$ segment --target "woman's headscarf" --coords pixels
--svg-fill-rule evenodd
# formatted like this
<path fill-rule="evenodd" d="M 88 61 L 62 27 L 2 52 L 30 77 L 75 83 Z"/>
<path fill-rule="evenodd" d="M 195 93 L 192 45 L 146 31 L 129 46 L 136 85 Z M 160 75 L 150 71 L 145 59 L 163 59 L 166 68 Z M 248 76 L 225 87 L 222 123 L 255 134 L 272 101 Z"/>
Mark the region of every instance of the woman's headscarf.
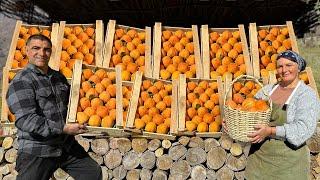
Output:
<path fill-rule="evenodd" d="M 290 50 L 286 50 L 286 51 L 279 53 L 277 57 L 277 60 L 281 58 L 285 58 L 294 62 L 298 64 L 298 68 L 300 72 L 304 70 L 306 67 L 306 61 L 298 54 L 297 53 Z"/>

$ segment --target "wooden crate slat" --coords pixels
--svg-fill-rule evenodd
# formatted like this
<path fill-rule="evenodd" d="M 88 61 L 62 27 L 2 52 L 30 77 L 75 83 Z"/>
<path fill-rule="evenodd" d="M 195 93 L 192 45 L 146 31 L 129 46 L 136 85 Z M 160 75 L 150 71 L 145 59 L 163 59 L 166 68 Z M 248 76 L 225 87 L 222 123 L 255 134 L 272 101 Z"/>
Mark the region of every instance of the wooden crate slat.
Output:
<path fill-rule="evenodd" d="M 178 101 L 178 114 L 179 120 L 178 131 L 185 131 L 185 119 L 186 113 L 185 115 L 186 109 L 186 99 L 187 101 L 186 92 L 186 86 L 187 88 L 186 81 L 186 76 L 183 74 L 181 74 L 179 78 L 179 84 Z"/>
<path fill-rule="evenodd" d="M 197 25 L 192 25 L 193 39 L 194 48 L 194 52 L 196 68 L 196 77 L 199 78 L 203 78 L 203 73 L 201 57 L 200 52 L 199 38 L 198 34 L 198 30 Z"/>
<path fill-rule="evenodd" d="M 249 54 L 248 46 L 245 32 L 244 25 L 240 24 L 242 25 L 238 25 L 239 29 L 239 31 L 241 39 L 242 46 L 244 59 L 245 59 L 246 70 L 246 74 L 249 75 L 253 75 L 252 63 L 251 62 Z"/>
<path fill-rule="evenodd" d="M 232 83 L 231 85 L 232 81 L 232 76 L 229 74 L 227 74 L 224 81 L 225 83 L 225 94 L 228 93 L 226 96 L 228 100 L 229 99 L 232 98 Z"/>
<path fill-rule="evenodd" d="M 142 74 L 139 70 L 135 75 L 135 79 L 134 83 L 133 88 L 132 98 L 130 102 L 128 116 L 126 124 L 127 129 L 128 128 L 134 128 L 134 124 L 135 116 L 138 106 L 138 101 L 140 93 L 140 89 L 142 82 Z"/>
<path fill-rule="evenodd" d="M 258 45 L 257 32 L 256 23 L 250 23 L 249 29 L 250 33 L 250 39 L 251 57 L 252 65 L 253 69 L 253 73 L 254 77 L 259 78 L 260 78 L 260 66 L 259 68 L 260 61 L 258 49 Z"/>
<path fill-rule="evenodd" d="M 111 137 L 129 137 L 130 135 L 130 133 L 126 132 L 122 129 L 116 128 L 111 128 L 99 127 L 95 127 L 89 126 L 87 127 L 88 131 L 85 133 L 92 133 L 97 135 L 95 136 L 103 135 Z"/>
<path fill-rule="evenodd" d="M 292 21 L 286 21 L 287 29 L 288 27 L 289 36 L 291 40 L 292 49 L 293 51 L 298 53 L 299 54 L 298 46 L 296 38 L 294 31 L 294 30 L 293 26 Z"/>
<path fill-rule="evenodd" d="M 116 106 L 116 127 L 123 127 L 123 106 L 122 102 L 123 98 L 122 87 L 121 67 L 121 66 L 117 65 L 115 69 L 116 73 Z"/>
<path fill-rule="evenodd" d="M 277 83 L 277 79 L 276 76 L 275 71 L 269 71 L 269 83 L 272 84 L 276 84 Z"/>
<path fill-rule="evenodd" d="M 101 20 L 96 20 L 95 41 L 95 65 L 98 66 L 102 67 L 103 63 L 103 55 L 102 57 L 103 46 L 104 40 L 103 42 L 104 36 L 104 28 L 103 21 Z"/>
<path fill-rule="evenodd" d="M 220 111 L 221 117 L 224 117 L 224 113 L 223 109 L 224 107 L 224 93 L 225 95 L 224 89 L 224 85 L 222 81 L 222 77 L 220 76 L 218 76 L 217 81 L 218 85 L 219 101 Z"/>
<path fill-rule="evenodd" d="M 9 122 L 8 117 L 8 107 L 6 99 L 6 95 L 8 90 L 9 82 L 9 68 L 8 70 L 5 66 L 3 69 L 2 80 L 2 105 L 1 110 L 2 108 L 1 115 L 1 123 L 5 123 Z"/>
<path fill-rule="evenodd" d="M 161 28 L 161 23 L 155 23 L 154 29 L 154 33 L 153 35 L 154 39 L 153 50 L 153 78 L 159 78 L 160 69 L 161 53 L 161 35 L 162 35 L 161 31 L 162 27 Z"/>
<path fill-rule="evenodd" d="M 209 30 L 208 25 L 202 25 L 201 28 L 201 45 L 202 54 L 203 72 L 203 76 L 205 79 L 209 79 L 210 77 L 210 52 L 209 35 Z"/>
<path fill-rule="evenodd" d="M 107 27 L 107 31 L 106 31 L 104 47 L 103 52 L 103 67 L 107 68 L 107 66 L 108 68 L 110 63 L 112 50 L 114 36 L 115 32 L 115 28 L 116 22 L 115 20 L 109 20 Z"/>
<path fill-rule="evenodd" d="M 169 134 L 149 133 L 151 132 L 143 132 L 143 134 L 142 135 L 138 135 L 134 134 L 131 136 L 134 138 L 140 138 L 155 139 L 166 140 L 164 139 L 171 140 L 175 140 L 176 138 L 177 137 Z"/>
<path fill-rule="evenodd" d="M 74 65 L 73 76 L 71 83 L 70 95 L 69 102 L 68 113 L 67 118 L 67 122 L 76 122 L 76 117 L 78 104 L 79 98 L 79 92 L 81 85 L 82 64 L 82 61 L 80 60 L 76 60 Z"/>
<path fill-rule="evenodd" d="M 60 60 L 60 59 L 58 60 L 56 59 L 57 47 L 59 32 L 59 24 L 57 23 L 53 23 L 52 28 L 51 35 L 52 49 L 52 53 L 48 64 L 50 67 L 51 68 L 55 70 L 59 70 Z"/>
<path fill-rule="evenodd" d="M 153 76 L 153 70 L 152 72 L 153 66 L 152 62 L 151 57 L 152 59 L 151 54 L 151 41 L 152 37 L 151 32 L 151 27 L 146 27 L 146 36 L 145 43 L 146 47 L 145 45 L 146 50 L 145 53 L 145 76 L 148 77 L 152 78 Z"/>
<path fill-rule="evenodd" d="M 319 97 L 319 95 L 317 87 L 313 74 L 311 67 L 306 67 L 306 72 L 308 77 L 309 83 L 309 84 L 315 91 L 317 96 Z"/>
<path fill-rule="evenodd" d="M 177 134 L 178 132 L 178 100 L 177 102 L 178 96 L 178 87 L 179 81 L 177 80 L 173 80 L 172 83 L 173 87 L 172 88 L 172 95 L 171 114 L 170 131 L 171 134 Z"/>
<path fill-rule="evenodd" d="M 17 41 L 19 36 L 19 32 L 22 24 L 22 21 L 17 21 L 15 27 L 15 28 L 12 39 L 9 50 L 6 63 L 5 67 L 10 68 L 12 67 L 12 61 L 14 57 L 15 49 L 16 51 Z"/>
<path fill-rule="evenodd" d="M 209 132 L 201 133 L 197 132 L 196 135 L 196 136 L 204 138 L 220 138 L 222 134 L 222 132 L 214 132 L 216 133 Z"/>

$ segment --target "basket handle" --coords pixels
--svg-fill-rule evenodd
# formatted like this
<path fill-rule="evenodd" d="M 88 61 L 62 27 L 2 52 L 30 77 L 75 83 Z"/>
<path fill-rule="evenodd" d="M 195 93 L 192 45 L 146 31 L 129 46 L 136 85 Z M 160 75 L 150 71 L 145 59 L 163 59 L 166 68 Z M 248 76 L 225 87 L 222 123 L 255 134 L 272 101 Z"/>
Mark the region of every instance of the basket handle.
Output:
<path fill-rule="evenodd" d="M 265 96 L 266 95 L 268 98 L 268 100 L 271 108 L 271 100 L 268 94 L 267 94 L 263 88 L 263 84 L 258 81 L 255 77 L 248 75 L 240 75 L 231 82 L 229 87 L 227 89 L 226 93 L 224 95 L 224 106 L 226 101 L 227 95 L 228 95 L 230 90 L 232 89 L 233 84 L 239 80 L 240 79 L 245 78 L 253 80 L 258 84 L 260 85 L 262 90 Z"/>

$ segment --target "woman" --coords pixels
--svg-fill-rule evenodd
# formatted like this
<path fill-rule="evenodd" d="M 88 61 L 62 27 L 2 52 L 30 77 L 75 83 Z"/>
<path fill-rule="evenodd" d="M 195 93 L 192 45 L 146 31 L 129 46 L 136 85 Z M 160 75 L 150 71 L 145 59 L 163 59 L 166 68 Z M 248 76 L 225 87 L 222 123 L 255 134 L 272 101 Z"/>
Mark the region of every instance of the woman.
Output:
<path fill-rule="evenodd" d="M 320 103 L 315 91 L 298 79 L 299 72 L 304 70 L 306 66 L 305 60 L 295 52 L 289 50 L 279 54 L 277 58 L 277 70 L 280 80 L 277 85 L 268 85 L 263 88 L 269 95 L 273 104 L 271 118 L 269 126 L 263 125 L 257 125 L 254 133 L 248 135 L 252 140 L 252 144 L 247 162 L 247 166 L 245 174 L 246 179 L 283 179 L 298 180 L 309 179 L 310 154 L 305 142 L 314 134 L 319 115 Z M 267 99 L 262 90 L 255 95 L 259 99 Z"/>

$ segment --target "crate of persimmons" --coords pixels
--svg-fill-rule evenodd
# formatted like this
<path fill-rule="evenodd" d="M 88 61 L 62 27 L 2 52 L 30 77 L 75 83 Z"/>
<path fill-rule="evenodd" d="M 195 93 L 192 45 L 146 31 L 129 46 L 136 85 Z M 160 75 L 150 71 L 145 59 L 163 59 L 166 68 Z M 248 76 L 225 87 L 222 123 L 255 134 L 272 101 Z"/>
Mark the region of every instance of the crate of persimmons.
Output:
<path fill-rule="evenodd" d="M 96 134 L 105 134 L 109 136 L 118 137 L 129 136 L 129 133 L 124 132 L 123 128 L 127 121 L 127 116 L 132 93 L 132 87 L 133 83 L 124 81 L 121 80 L 121 67 L 119 66 L 115 68 L 104 68 L 82 64 L 82 60 L 76 60 L 75 62 L 71 87 L 67 119 L 67 123 L 78 123 L 87 125 L 88 133 Z"/>
<path fill-rule="evenodd" d="M 180 75 L 179 82 L 179 94 L 178 103 L 179 107 L 178 114 L 179 119 L 178 132 L 179 135 L 196 135 L 202 137 L 219 137 L 221 134 L 222 117 L 221 114 L 223 108 L 222 104 L 223 100 L 221 94 L 223 93 L 222 82 L 221 77 L 216 80 L 200 79 L 190 79 L 186 78 L 186 75 Z"/>
<path fill-rule="evenodd" d="M 178 82 L 175 80 L 171 82 L 171 81 L 150 78 L 142 76 L 142 72 L 137 72 L 135 78 L 132 96 L 132 99 L 130 103 L 130 108 L 128 116 L 128 121 L 126 124 L 126 130 L 132 133 L 134 137 L 143 137 L 150 138 L 174 140 L 177 132 L 177 93 Z"/>
<path fill-rule="evenodd" d="M 272 106 L 270 99 L 267 100 L 257 99 L 254 97 L 258 91 L 262 88 L 262 84 L 255 78 L 251 76 L 246 75 L 242 75 L 232 81 L 229 87 L 228 86 L 224 98 L 224 117 L 228 131 L 229 136 L 234 139 L 245 142 L 249 142 L 250 139 L 247 135 L 250 133 L 254 132 L 255 125 L 260 124 L 268 124 L 270 119 L 271 114 Z M 264 92 L 268 97 L 268 95 Z"/>

